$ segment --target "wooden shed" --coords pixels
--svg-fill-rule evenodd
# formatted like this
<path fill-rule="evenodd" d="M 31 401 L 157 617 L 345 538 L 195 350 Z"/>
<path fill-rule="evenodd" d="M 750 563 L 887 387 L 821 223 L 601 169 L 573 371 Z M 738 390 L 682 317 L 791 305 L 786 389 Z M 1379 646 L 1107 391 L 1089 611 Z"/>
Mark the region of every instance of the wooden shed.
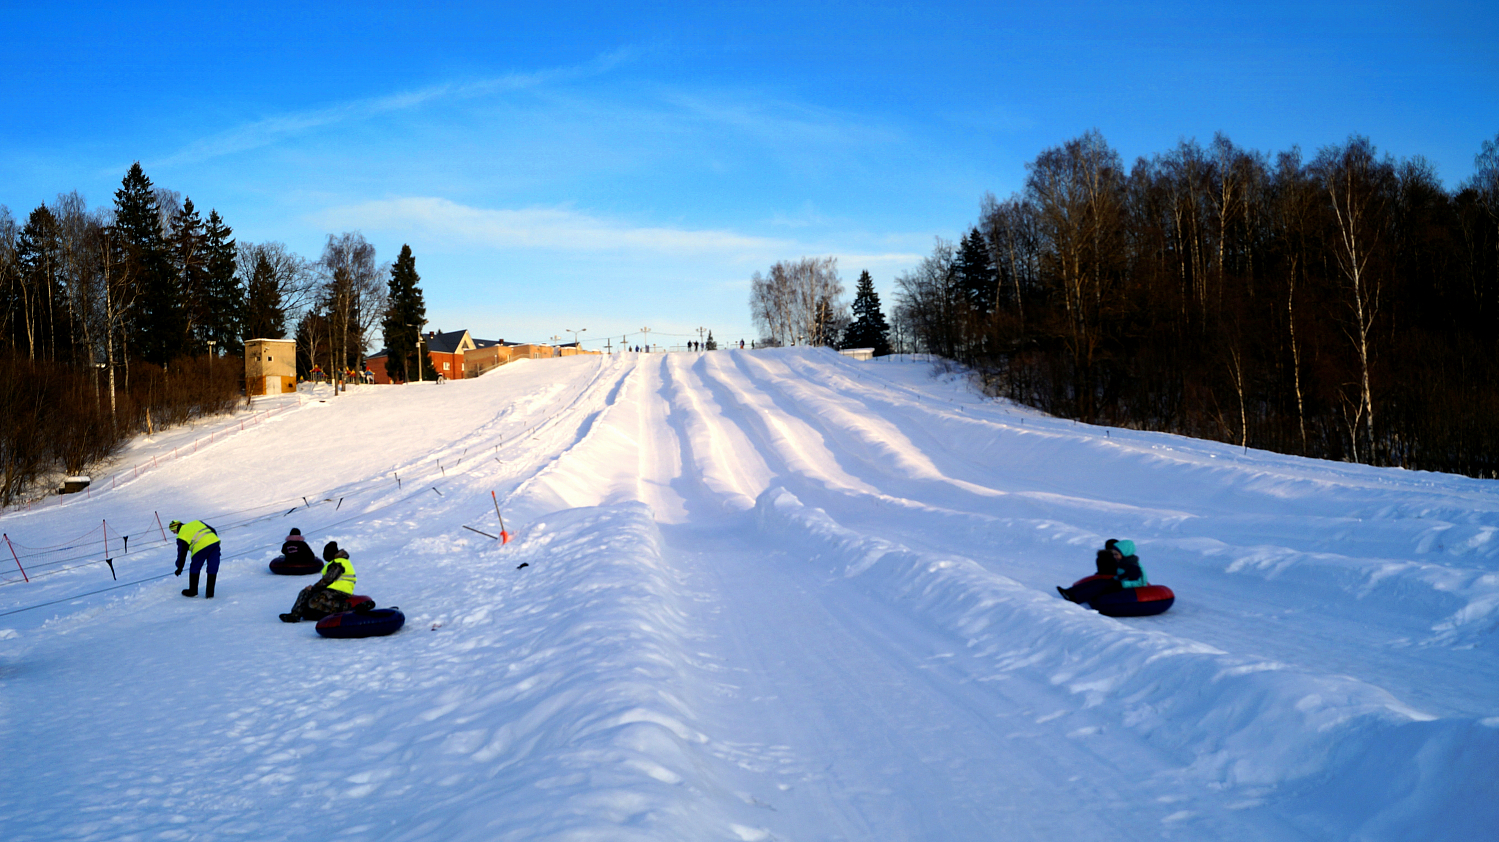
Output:
<path fill-rule="evenodd" d="M 275 395 L 296 392 L 295 339 L 250 339 L 245 341 L 245 376 L 247 393 L 251 396 Z"/>

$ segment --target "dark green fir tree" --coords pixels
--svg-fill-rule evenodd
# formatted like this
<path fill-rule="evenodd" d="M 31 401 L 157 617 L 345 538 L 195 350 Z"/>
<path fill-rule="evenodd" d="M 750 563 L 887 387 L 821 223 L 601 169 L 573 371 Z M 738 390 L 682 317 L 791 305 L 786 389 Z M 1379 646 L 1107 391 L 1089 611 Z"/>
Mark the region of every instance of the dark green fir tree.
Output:
<path fill-rule="evenodd" d="M 217 353 L 238 356 L 243 350 L 243 327 L 246 291 L 237 273 L 236 258 L 237 245 L 232 236 L 232 229 L 226 226 L 215 210 L 211 210 L 204 231 L 206 246 L 206 316 L 202 332 L 204 339 L 215 343 Z"/>
<path fill-rule="evenodd" d="M 10 341 L 18 352 L 34 360 L 67 359 L 67 313 L 62 282 L 63 254 L 61 230 L 56 217 L 45 205 L 39 205 L 30 215 L 16 242 L 13 272 L 17 283 L 10 302 L 15 308 L 6 308 L 12 318 Z"/>
<path fill-rule="evenodd" d="M 955 268 L 957 283 L 966 301 L 974 313 L 980 316 L 988 315 L 994 307 L 996 290 L 996 275 L 985 238 L 975 226 L 961 241 Z"/>
<path fill-rule="evenodd" d="M 382 323 L 383 338 L 387 352 L 387 371 L 393 380 L 406 382 L 418 380 L 418 337 L 426 320 L 424 299 L 410 246 L 404 245 L 392 266 L 388 289 L 388 307 Z M 437 374 L 427 354 L 421 353 L 421 379 L 434 380 Z"/>
<path fill-rule="evenodd" d="M 173 218 L 168 244 L 186 319 L 186 334 L 179 345 L 183 353 L 196 355 L 207 352 L 207 328 L 212 316 L 208 292 L 207 251 L 203 222 L 189 196 Z"/>
<path fill-rule="evenodd" d="M 261 338 L 280 339 L 286 337 L 286 315 L 281 286 L 276 267 L 264 249 L 253 250 L 254 257 L 246 287 L 243 322 L 241 340 Z"/>
<path fill-rule="evenodd" d="M 881 309 L 880 300 L 868 271 L 863 271 L 859 278 L 852 307 L 853 321 L 844 333 L 840 348 L 874 348 L 874 356 L 884 356 L 891 352 L 888 336 L 889 328 Z"/>
<path fill-rule="evenodd" d="M 149 362 L 165 364 L 182 353 L 188 320 L 168 246 L 162 230 L 158 203 L 150 180 L 137 161 L 128 171 L 115 195 L 115 220 L 113 232 L 121 249 L 124 265 L 118 269 L 131 285 L 132 293 L 126 297 L 135 303 L 128 326 L 131 352 Z"/>

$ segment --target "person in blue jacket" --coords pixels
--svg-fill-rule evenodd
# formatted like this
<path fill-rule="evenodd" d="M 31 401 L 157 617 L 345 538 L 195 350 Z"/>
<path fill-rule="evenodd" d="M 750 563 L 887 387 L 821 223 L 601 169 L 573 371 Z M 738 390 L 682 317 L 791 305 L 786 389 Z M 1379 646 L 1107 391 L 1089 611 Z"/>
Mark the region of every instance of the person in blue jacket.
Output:
<path fill-rule="evenodd" d="M 1057 591 L 1067 600 L 1078 603 L 1086 603 L 1104 595 L 1121 591 L 1127 588 L 1137 588 L 1149 585 L 1148 580 L 1136 554 L 1135 543 L 1131 540 L 1108 539 L 1104 549 L 1098 552 L 1096 560 L 1097 572 L 1100 577 L 1105 576 L 1110 578 L 1090 578 L 1069 588 L 1058 586 Z"/>

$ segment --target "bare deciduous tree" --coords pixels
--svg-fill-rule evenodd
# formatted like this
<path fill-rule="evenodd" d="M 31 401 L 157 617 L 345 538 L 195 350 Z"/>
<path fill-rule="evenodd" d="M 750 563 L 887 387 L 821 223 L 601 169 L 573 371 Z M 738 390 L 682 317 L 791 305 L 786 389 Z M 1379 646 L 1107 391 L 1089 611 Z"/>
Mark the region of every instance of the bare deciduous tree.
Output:
<path fill-rule="evenodd" d="M 843 300 L 844 289 L 838 274 L 836 257 L 824 257 L 776 262 L 766 277 L 757 272 L 752 276 L 751 305 L 752 316 L 765 337 L 783 345 L 806 344 L 830 344 L 836 341 L 836 334 L 846 316 L 846 304 Z"/>
<path fill-rule="evenodd" d="M 1344 329 L 1354 348 L 1358 362 L 1357 399 L 1345 414 L 1350 423 L 1355 462 L 1358 458 L 1357 425 L 1361 419 L 1365 429 L 1369 460 L 1375 458 L 1375 412 L 1370 373 L 1373 350 L 1371 343 L 1374 324 L 1380 310 L 1384 268 L 1379 253 L 1384 244 L 1388 216 L 1386 209 L 1394 184 L 1393 165 L 1377 159 L 1373 145 L 1365 138 L 1355 137 L 1344 146 L 1324 148 L 1312 166 L 1329 200 L 1336 224 L 1332 253 L 1344 283 L 1349 317 Z"/>
<path fill-rule="evenodd" d="M 329 236 L 320 264 L 323 275 L 322 297 L 332 323 L 333 336 L 329 351 L 336 351 L 337 357 L 330 361 L 330 376 L 336 377 L 354 362 L 354 356 L 363 357 L 370 329 L 385 309 L 384 286 L 380 281 L 375 261 L 375 249 L 357 232 Z M 356 347 L 350 348 L 351 340 Z"/>

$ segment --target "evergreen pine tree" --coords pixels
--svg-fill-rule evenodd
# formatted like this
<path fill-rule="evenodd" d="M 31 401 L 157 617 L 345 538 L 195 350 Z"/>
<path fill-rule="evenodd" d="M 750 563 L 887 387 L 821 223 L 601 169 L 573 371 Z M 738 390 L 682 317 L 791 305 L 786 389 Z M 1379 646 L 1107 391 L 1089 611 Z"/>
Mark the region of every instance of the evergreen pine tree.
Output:
<path fill-rule="evenodd" d="M 417 337 L 425 323 L 425 303 L 410 245 L 403 245 L 401 252 L 391 268 L 391 275 L 388 285 L 388 307 L 382 323 L 382 332 L 387 354 L 387 371 L 393 379 L 407 382 L 417 380 L 418 345 Z M 437 376 L 427 353 L 421 355 L 422 379 L 433 380 Z"/>
<path fill-rule="evenodd" d="M 243 348 L 243 329 L 246 291 L 236 272 L 236 243 L 232 236 L 232 229 L 226 226 L 215 210 L 211 210 L 204 232 L 206 247 L 206 316 L 203 333 L 205 339 L 215 341 L 218 351 L 226 355 L 239 355 Z"/>
<path fill-rule="evenodd" d="M 150 362 L 164 364 L 180 354 L 186 331 L 187 318 L 161 225 L 158 202 L 150 181 L 137 161 L 127 173 L 115 195 L 115 217 L 114 232 L 122 252 L 123 264 L 118 270 L 131 286 L 131 294 L 121 297 L 135 303 L 126 327 L 131 349 Z"/>
<path fill-rule="evenodd" d="M 708 351 L 718 350 L 718 346 L 710 329 L 703 348 Z"/>
<path fill-rule="evenodd" d="M 16 256 L 19 272 L 19 310 L 15 324 L 17 331 L 12 341 L 17 349 L 25 348 L 29 359 L 58 360 L 59 344 L 66 345 L 66 315 L 61 277 L 61 233 L 57 219 L 45 205 L 40 205 L 31 214 L 17 241 Z"/>
<path fill-rule="evenodd" d="M 281 339 L 286 336 L 286 317 L 279 278 L 275 267 L 264 249 L 255 249 L 254 260 L 246 286 L 246 296 L 241 340 L 259 338 Z"/>
<path fill-rule="evenodd" d="M 204 353 L 207 349 L 209 327 L 212 317 L 208 286 L 208 250 L 202 219 L 188 197 L 172 219 L 168 241 L 185 319 L 185 332 L 179 346 L 181 352 L 193 355 Z"/>
<path fill-rule="evenodd" d="M 889 329 L 881 309 L 879 297 L 868 272 L 863 271 L 857 283 L 855 298 L 852 305 L 853 322 L 845 332 L 840 348 L 873 348 L 875 357 L 890 354 L 888 334 Z"/>
<path fill-rule="evenodd" d="M 995 301 L 996 284 L 995 271 L 983 234 L 975 226 L 961 241 L 957 257 L 956 273 L 959 290 L 974 313 L 980 316 L 986 315 L 992 311 Z"/>

